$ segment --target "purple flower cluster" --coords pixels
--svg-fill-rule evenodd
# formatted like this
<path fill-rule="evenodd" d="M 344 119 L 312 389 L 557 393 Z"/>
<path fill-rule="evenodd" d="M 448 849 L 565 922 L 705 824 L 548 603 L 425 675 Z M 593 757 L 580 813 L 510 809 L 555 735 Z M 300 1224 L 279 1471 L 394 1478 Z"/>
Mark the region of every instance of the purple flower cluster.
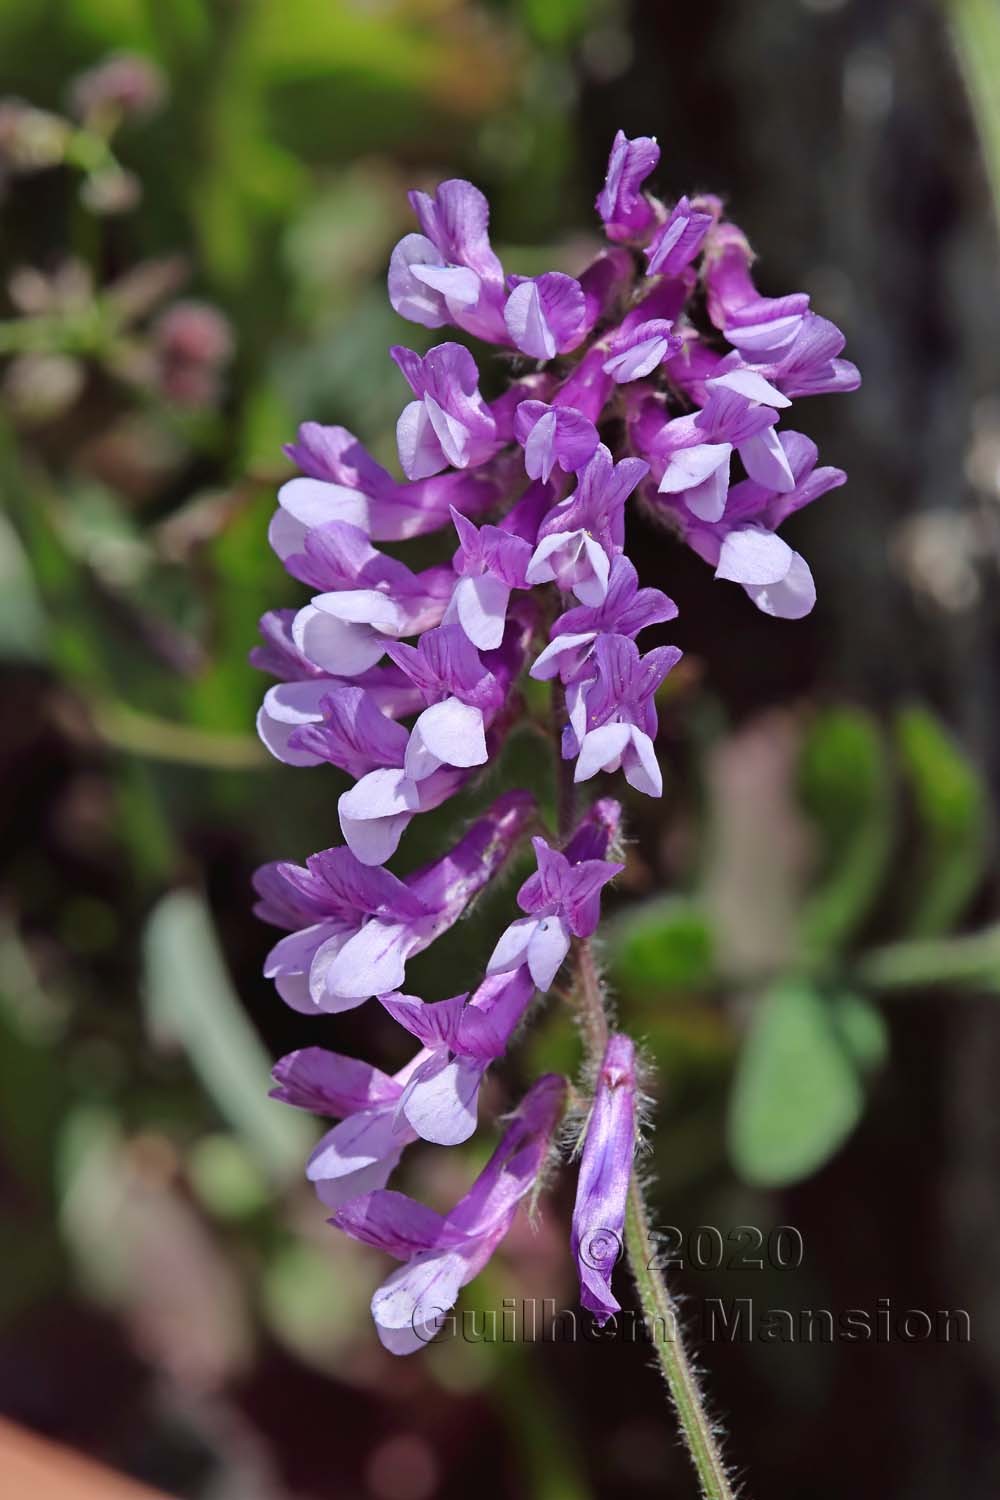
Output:
<path fill-rule="evenodd" d="M 492 1252 L 543 1168 L 566 1100 L 562 1079 L 542 1078 L 528 1092 L 475 1186 L 445 1217 L 385 1187 L 406 1146 L 417 1139 L 453 1145 L 474 1133 L 480 1085 L 538 995 L 549 991 L 572 946 L 596 930 L 603 887 L 618 874 L 619 804 L 598 799 L 561 846 L 544 835 L 527 793 L 502 795 L 443 858 L 402 879 L 386 870 L 414 817 L 444 804 L 491 764 L 521 712 L 520 680 L 553 681 L 565 713 L 558 750 L 577 784 L 620 769 L 634 790 L 659 797 L 656 694 L 681 654 L 671 645 L 640 652 L 637 635 L 677 614 L 659 588 L 642 588 L 624 549 L 629 499 L 671 522 L 686 543 L 769 614 L 797 618 L 813 606 L 810 569 L 777 533 L 786 516 L 845 479 L 839 470 L 816 467 L 816 447 L 798 432 L 776 430 L 793 397 L 855 388 L 859 375 L 840 355 L 844 338 L 800 296 L 764 298 L 751 280 L 751 249 L 713 197 L 684 198 L 669 208 L 642 188 L 660 155 L 655 140 L 616 137 L 597 208 L 610 243 L 580 275 L 507 276 L 489 243 L 487 201 L 472 184 L 455 180 L 410 198 L 420 228 L 395 246 L 387 278 L 393 309 L 426 329 L 451 328 L 507 351 L 514 372 L 499 398 L 485 399 L 476 360 L 462 342 L 390 351 L 410 393 L 396 424 L 401 480 L 380 466 L 349 431 L 306 422 L 287 451 L 300 473 L 281 487 L 268 539 L 288 571 L 311 591 L 302 609 L 268 614 L 254 662 L 279 680 L 265 694 L 257 726 L 272 754 L 293 766 L 337 765 L 353 782 L 337 803 L 342 843 L 298 865 L 274 864 L 258 872 L 259 915 L 285 930 L 265 967 L 285 1002 L 303 1013 L 339 1013 L 375 998 L 419 1046 L 395 1076 L 314 1046 L 285 1057 L 275 1069 L 277 1099 L 339 1120 L 313 1152 L 307 1172 L 340 1228 L 404 1262 L 372 1300 L 379 1336 L 396 1353 L 419 1348 Z M 572 1238 L 585 1305 L 602 1321 L 618 1309 L 609 1284 L 623 1222 L 635 1140 L 636 1059 L 631 1041 L 613 1035 L 601 1065 L 583 1148 Z M 536 869 L 518 891 L 519 916 L 501 933 L 470 991 L 432 1002 L 401 992 L 407 960 L 451 926 L 530 832 Z M 377 545 L 449 529 L 454 540 L 437 564 L 416 572 Z"/>

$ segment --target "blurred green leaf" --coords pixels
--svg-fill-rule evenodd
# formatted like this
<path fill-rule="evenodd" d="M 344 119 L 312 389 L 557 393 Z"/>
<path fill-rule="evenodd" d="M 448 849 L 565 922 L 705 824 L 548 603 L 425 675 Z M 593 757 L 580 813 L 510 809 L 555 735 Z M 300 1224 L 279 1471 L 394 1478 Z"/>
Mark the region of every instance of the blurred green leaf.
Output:
<path fill-rule="evenodd" d="M 991 842 L 988 793 L 982 779 L 948 732 L 928 710 L 914 705 L 898 715 L 895 728 L 901 763 L 914 800 L 920 835 L 916 864 L 906 884 L 910 894 L 905 930 L 919 936 L 932 936 L 948 930 L 959 917 L 982 876 Z"/>
<path fill-rule="evenodd" d="M 194 890 L 176 890 L 163 897 L 149 917 L 144 936 L 145 992 L 147 1011 L 154 1030 L 181 1044 L 223 1118 L 230 1122 L 271 1177 L 284 1182 L 298 1176 L 315 1134 L 305 1118 L 267 1098 L 271 1073 L 268 1059 L 233 989 L 206 904 Z"/>
<path fill-rule="evenodd" d="M 808 958 L 823 958 L 842 949 L 867 914 L 880 889 L 891 851 L 895 819 L 889 760 L 884 740 L 873 718 L 858 708 L 834 708 L 819 714 L 813 722 L 801 754 L 799 782 L 803 804 L 819 835 L 822 865 L 819 883 L 803 909 L 801 920 L 802 941 Z"/>
<path fill-rule="evenodd" d="M 267 1184 L 256 1161 L 235 1136 L 220 1132 L 205 1137 L 195 1143 L 188 1155 L 188 1170 L 195 1190 L 207 1209 L 219 1218 L 233 1220 L 245 1218 L 265 1207 L 270 1199 Z"/>
<path fill-rule="evenodd" d="M 880 1010 L 863 996 L 850 993 L 836 995 L 831 1004 L 831 1013 L 834 1024 L 848 1050 L 862 1071 L 870 1071 L 882 1065 L 888 1056 L 889 1042 L 888 1029 Z"/>
<path fill-rule="evenodd" d="M 45 612 L 28 557 L 14 529 L 7 518 L 0 514 L 0 656 L 11 658 L 43 659 L 46 655 L 47 623 Z"/>
<path fill-rule="evenodd" d="M 737 1066 L 727 1124 L 730 1154 L 737 1169 L 748 1182 L 771 1187 L 786 1185 L 814 1172 L 836 1151 L 856 1125 L 863 1107 L 863 1093 L 856 1066 L 833 1015 L 820 994 L 804 981 L 788 979 L 771 988 L 755 1006 Z M 856 1011 L 852 1022 L 856 1040 L 864 1045 Z"/>
<path fill-rule="evenodd" d="M 706 987 L 711 981 L 713 972 L 713 950 L 712 935 L 705 915 L 691 902 L 681 897 L 669 896 L 648 901 L 611 924 L 607 937 L 607 953 L 615 982 L 621 988 L 637 995 L 674 989 Z"/>

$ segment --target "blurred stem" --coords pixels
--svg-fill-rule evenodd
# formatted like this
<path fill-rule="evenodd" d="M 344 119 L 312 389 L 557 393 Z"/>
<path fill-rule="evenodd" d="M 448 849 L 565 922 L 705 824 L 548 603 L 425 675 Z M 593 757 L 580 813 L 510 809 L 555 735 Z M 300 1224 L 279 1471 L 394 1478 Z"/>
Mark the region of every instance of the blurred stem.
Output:
<path fill-rule="evenodd" d="M 705 1410 L 698 1383 L 681 1338 L 678 1314 L 656 1257 L 641 1188 L 633 1165 L 626 1208 L 625 1232 L 629 1263 L 660 1368 L 674 1405 L 687 1449 L 699 1480 L 703 1500 L 734 1500 L 716 1438 L 715 1429 Z M 608 1024 L 602 984 L 590 939 L 581 939 L 573 948 L 575 975 L 574 994 L 583 1025 L 589 1066 L 595 1074 L 600 1067 L 608 1037 Z M 557 767 L 559 832 L 564 843 L 571 831 L 574 801 L 571 763 L 560 758 Z M 556 751 L 559 755 L 559 733 L 564 714 L 564 696 L 557 679 L 552 689 L 553 717 L 556 730 Z"/>
<path fill-rule="evenodd" d="M 1000 9 L 995 0 L 945 0 L 945 10 L 958 60 L 973 113 L 992 193 L 994 211 L 1000 228 L 1000 94 L 996 81 L 1000 73 Z"/>
<path fill-rule="evenodd" d="M 122 704 L 110 702 L 96 705 L 93 711 L 95 725 L 104 742 L 116 750 L 158 760 L 227 771 L 266 770 L 271 761 L 257 741 L 247 736 L 207 731 L 138 712 Z"/>
<path fill-rule="evenodd" d="M 901 941 L 872 950 L 859 961 L 856 972 L 859 981 L 872 988 L 888 990 L 918 988 L 953 983 L 981 983 L 992 990 L 1000 986 L 1000 924 L 996 924 L 977 933 L 947 938 Z"/>

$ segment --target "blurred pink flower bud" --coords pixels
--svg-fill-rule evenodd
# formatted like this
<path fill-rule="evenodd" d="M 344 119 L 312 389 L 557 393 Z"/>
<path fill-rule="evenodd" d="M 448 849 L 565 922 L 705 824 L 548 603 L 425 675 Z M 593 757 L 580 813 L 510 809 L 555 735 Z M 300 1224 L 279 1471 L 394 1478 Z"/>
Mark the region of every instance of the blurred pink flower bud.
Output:
<path fill-rule="evenodd" d="M 157 112 L 166 98 L 167 82 L 162 70 L 147 58 L 134 54 L 122 52 L 114 54 L 76 77 L 70 85 L 70 107 L 77 117 L 87 122 L 104 115 L 126 117 L 147 117 Z"/>

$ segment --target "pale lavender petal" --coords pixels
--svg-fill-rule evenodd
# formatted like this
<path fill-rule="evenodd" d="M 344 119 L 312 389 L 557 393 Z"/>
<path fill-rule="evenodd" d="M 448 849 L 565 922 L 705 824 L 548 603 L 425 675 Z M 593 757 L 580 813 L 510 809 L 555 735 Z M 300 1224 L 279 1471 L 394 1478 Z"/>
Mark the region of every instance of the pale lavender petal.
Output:
<path fill-rule="evenodd" d="M 479 1090 L 487 1064 L 463 1057 L 449 1058 L 445 1052 L 429 1060 L 408 1084 L 400 1103 L 400 1109 L 412 1128 L 423 1140 L 442 1145 L 456 1145 L 470 1138 L 475 1133 Z"/>
<path fill-rule="evenodd" d="M 793 553 L 791 564 L 785 577 L 777 583 L 760 586 L 745 586 L 748 595 L 762 612 L 783 619 L 799 619 L 809 614 L 815 604 L 816 592 L 812 574 L 804 558 L 799 553 Z"/>
<path fill-rule="evenodd" d="M 626 747 L 622 757 L 622 766 L 627 782 L 637 790 L 655 798 L 662 796 L 662 774 L 650 736 L 636 726 L 630 726 L 630 743 Z"/>
<path fill-rule="evenodd" d="M 534 279 L 523 281 L 512 290 L 504 309 L 504 318 L 512 340 L 521 351 L 538 360 L 550 360 L 558 353 L 570 351 L 579 343 L 585 333 L 586 305 L 583 290 L 578 281 L 561 273 L 551 272 Z"/>
<path fill-rule="evenodd" d="M 476 577 L 468 576 L 459 580 L 453 597 L 454 607 L 461 626 L 472 643 L 481 650 L 491 650 L 499 647 L 503 638 L 511 590 L 502 580 L 488 573 Z"/>
<path fill-rule="evenodd" d="M 486 972 L 490 975 L 512 971 L 527 962 L 528 950 L 538 921 L 533 918 L 516 919 L 508 926 L 498 941 L 487 963 Z"/>
<path fill-rule="evenodd" d="M 794 489 L 795 481 L 783 447 L 775 430 L 771 427 L 759 433 L 740 444 L 739 452 L 749 476 L 760 485 L 779 492 L 787 492 Z"/>
<path fill-rule="evenodd" d="M 440 327 L 449 321 L 448 310 L 440 291 L 418 275 L 420 269 L 427 266 L 442 267 L 441 254 L 431 241 L 422 234 L 412 233 L 405 236 L 398 242 L 391 255 L 388 276 L 388 288 L 390 303 L 397 313 L 411 321 L 430 328 Z"/>
<path fill-rule="evenodd" d="M 786 577 L 794 555 L 792 549 L 777 535 L 761 527 L 747 527 L 730 533 L 724 538 L 715 577 L 747 585 L 758 586 L 778 583 Z"/>
<path fill-rule="evenodd" d="M 570 934 L 564 922 L 557 916 L 546 916 L 537 921 L 528 945 L 526 959 L 532 979 L 539 990 L 544 993 L 550 988 L 555 975 L 569 950 Z"/>
<path fill-rule="evenodd" d="M 454 1250 L 417 1258 L 396 1270 L 373 1295 L 371 1309 L 379 1339 L 385 1348 L 397 1355 L 414 1353 L 426 1347 L 443 1324 L 467 1278 L 468 1269 L 466 1259 Z"/>
<path fill-rule="evenodd" d="M 613 770 L 618 769 L 623 751 L 630 740 L 630 726 L 620 723 L 610 723 L 585 733 L 583 737 L 574 775 L 574 781 L 578 783 L 589 779 L 602 769 Z"/>

